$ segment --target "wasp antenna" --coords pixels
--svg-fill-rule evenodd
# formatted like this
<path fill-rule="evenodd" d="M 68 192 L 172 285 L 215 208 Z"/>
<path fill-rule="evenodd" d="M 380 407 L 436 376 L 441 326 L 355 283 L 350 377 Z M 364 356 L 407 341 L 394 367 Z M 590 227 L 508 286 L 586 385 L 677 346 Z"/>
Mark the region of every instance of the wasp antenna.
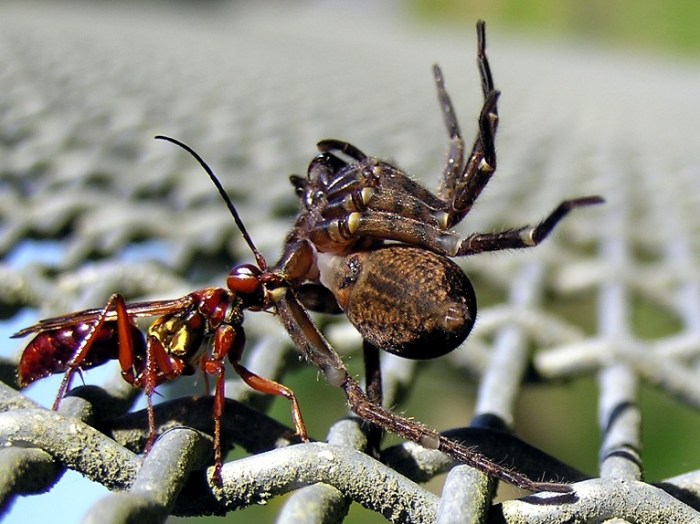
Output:
<path fill-rule="evenodd" d="M 253 253 L 259 268 L 264 271 L 267 267 L 266 261 L 253 242 L 234 205 L 217 177 L 209 166 L 199 154 L 188 145 L 174 138 L 163 135 L 158 135 L 153 138 L 167 141 L 177 145 L 192 155 L 198 162 L 209 176 L 226 204 L 245 240 Z"/>

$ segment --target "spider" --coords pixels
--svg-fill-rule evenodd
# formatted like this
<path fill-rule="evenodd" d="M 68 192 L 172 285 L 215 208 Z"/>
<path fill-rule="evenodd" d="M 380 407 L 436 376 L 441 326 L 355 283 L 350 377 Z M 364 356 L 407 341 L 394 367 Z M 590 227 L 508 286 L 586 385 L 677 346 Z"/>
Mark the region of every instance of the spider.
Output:
<path fill-rule="evenodd" d="M 381 402 L 381 379 L 378 367 L 378 348 L 409 359 L 432 359 L 452 351 L 464 341 L 473 327 L 477 309 L 474 291 L 466 275 L 449 257 L 461 257 L 491 251 L 537 246 L 572 209 L 604 202 L 598 195 L 562 201 L 541 223 L 494 233 L 476 233 L 463 238 L 451 229 L 465 217 L 495 172 L 496 158 L 494 139 L 498 124 L 497 104 L 500 93 L 495 88 L 486 51 L 485 23 L 480 20 L 477 24 L 477 58 L 484 101 L 478 120 L 478 134 L 469 155 L 439 66 L 433 68 L 439 103 L 450 140 L 448 155 L 437 194 L 432 193 L 391 163 L 367 155 L 350 143 L 334 139 L 321 140 L 317 145 L 321 153 L 309 164 L 307 177 L 293 175 L 290 179 L 301 202 L 302 210 L 286 240 L 285 251 L 275 269 L 296 286 L 300 299 L 309 309 L 328 312 L 343 311 L 362 336 L 365 354 L 368 394 L 374 401 Z"/>
<path fill-rule="evenodd" d="M 334 139 L 319 141 L 320 154 L 310 163 L 306 178 L 294 175 L 289 178 L 303 207 L 286 239 L 283 255 L 271 271 L 282 276 L 290 287 L 286 298 L 276 306 L 298 348 L 325 372 L 330 382 L 344 388 L 351 410 L 365 420 L 424 445 L 437 448 L 496 477 L 527 489 L 544 488 L 472 451 L 466 457 L 455 443 L 432 431 L 405 426 L 405 420 L 381 408 L 382 394 L 379 349 L 410 359 L 432 359 L 452 351 L 464 341 L 474 325 L 477 305 L 473 287 L 461 268 L 448 258 L 472 255 L 483 252 L 537 246 L 572 209 L 604 202 L 598 195 L 563 201 L 540 223 L 495 233 L 476 233 L 463 238 L 451 229 L 468 214 L 476 200 L 495 172 L 496 162 L 494 139 L 498 124 L 497 104 L 500 93 L 495 89 L 486 50 L 485 23 L 477 22 L 477 58 L 484 101 L 478 120 L 478 134 L 469 155 L 440 69 L 437 65 L 432 68 L 441 110 L 451 143 L 437 194 L 432 193 L 395 166 L 383 160 L 369 156 L 350 143 Z M 345 373 L 342 361 L 312 325 L 301 304 L 313 311 L 344 313 L 362 336 L 366 371 L 366 393 Z M 300 324 L 291 325 L 290 318 L 304 319 Z"/>

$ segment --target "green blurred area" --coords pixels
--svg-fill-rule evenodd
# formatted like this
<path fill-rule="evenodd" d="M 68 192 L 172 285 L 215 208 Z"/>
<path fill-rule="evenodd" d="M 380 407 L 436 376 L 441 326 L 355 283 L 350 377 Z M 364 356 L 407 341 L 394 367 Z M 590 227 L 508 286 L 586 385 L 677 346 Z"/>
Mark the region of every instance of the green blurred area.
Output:
<path fill-rule="evenodd" d="M 486 19 L 491 26 L 499 25 L 514 30 L 544 35 L 569 36 L 640 50 L 668 52 L 687 55 L 700 56 L 700 3 L 696 0 L 620 0 L 614 1 L 596 0 L 410 0 L 409 7 L 412 18 L 433 23 L 456 23 L 461 20 Z"/>

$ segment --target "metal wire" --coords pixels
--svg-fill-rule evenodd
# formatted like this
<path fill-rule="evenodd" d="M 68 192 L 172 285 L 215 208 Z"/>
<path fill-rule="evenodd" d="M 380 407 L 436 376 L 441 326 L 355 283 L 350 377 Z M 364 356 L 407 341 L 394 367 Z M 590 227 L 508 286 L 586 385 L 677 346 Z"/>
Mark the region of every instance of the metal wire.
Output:
<path fill-rule="evenodd" d="M 497 416 L 511 428 L 521 423 L 517 407 L 526 380 L 533 374 L 546 383 L 587 375 L 595 377 L 599 393 L 600 461 L 597 477 L 575 484 L 575 497 L 519 494 L 493 505 L 494 481 L 410 442 L 382 450 L 382 463 L 362 452 L 366 442 L 357 419 L 340 420 L 331 428 L 327 441 L 288 446 L 289 428 L 244 404 L 266 407 L 239 380 L 228 380 L 225 434 L 253 455 L 225 463 L 223 488 L 215 494 L 203 488 L 201 468 L 210 463 L 211 400 L 190 396 L 159 404 L 156 412 L 163 435 L 146 459 L 128 450 L 141 449 L 147 428 L 144 412 L 128 413 L 135 394 L 119 377 L 67 399 L 57 414 L 39 407 L 19 393 L 0 383 L 0 499 L 5 512 L 16 496 L 44 492 L 69 468 L 117 492 L 95 503 L 84 522 L 162 522 L 170 515 L 219 514 L 272 500 L 293 490 L 278 516 L 278 522 L 340 522 L 354 501 L 394 522 L 582 522 L 620 519 L 632 522 L 692 522 L 700 520 L 700 482 L 694 470 L 653 485 L 643 482 L 640 387 L 646 382 L 692 408 L 700 408 L 698 358 L 700 351 L 700 156 L 690 142 L 700 121 L 700 106 L 679 102 L 693 99 L 700 86 L 697 70 L 592 50 L 528 46 L 497 31 L 489 31 L 489 50 L 497 86 L 500 90 L 499 172 L 466 222 L 470 231 L 486 231 L 536 221 L 565 197 L 603 194 L 606 206 L 576 212 L 538 249 L 473 257 L 464 264 L 477 282 L 503 296 L 481 307 L 477 326 L 464 346 L 443 360 L 463 377 L 478 379 L 475 416 Z M 224 206 L 190 159 L 151 137 L 163 132 L 195 146 L 221 176 L 259 248 L 274 261 L 297 204 L 286 174 L 304 171 L 319 138 L 346 138 L 374 155 L 391 158 L 435 188 L 447 140 L 435 100 L 429 66 L 439 60 L 466 134 L 480 107 L 472 30 L 440 35 L 407 31 L 384 13 L 372 21 L 358 11 L 336 12 L 319 5 L 252 7 L 218 5 L 192 12 L 157 9 L 42 5 L 42 16 L 20 4 L 3 7 L 0 29 L 0 249 L 0 299 L 10 311 L 31 305 L 44 316 L 100 305 L 116 290 L 132 298 L 176 296 L 223 277 L 228 263 L 251 258 Z M 273 380 L 300 366 L 278 321 L 263 314 L 248 314 L 246 366 Z M 416 363 L 387 356 L 383 362 L 386 404 L 398 408 L 415 383 Z M 359 337 L 345 323 L 325 326 L 332 344 L 350 358 L 359 346 Z M 633 317 L 641 300 L 653 316 L 673 319 L 674 328 L 650 337 Z M 574 320 L 555 305 L 568 297 L 593 297 L 593 309 L 577 308 Z M 21 263 L 22 250 L 33 245 L 58 251 L 52 259 Z M 4 341 L 3 377 L 10 377 L 21 345 Z M 449 471 L 438 495 L 417 484 Z M 455 375 L 453 387 L 468 401 L 474 388 Z M 454 425 L 469 424 L 467 408 Z"/>

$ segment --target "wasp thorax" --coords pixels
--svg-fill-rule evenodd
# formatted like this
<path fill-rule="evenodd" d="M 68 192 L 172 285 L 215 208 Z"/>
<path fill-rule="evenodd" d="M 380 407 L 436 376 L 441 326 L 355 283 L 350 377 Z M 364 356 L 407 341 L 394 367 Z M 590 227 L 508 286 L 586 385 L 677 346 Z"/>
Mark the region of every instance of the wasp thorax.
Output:
<path fill-rule="evenodd" d="M 407 246 L 387 246 L 375 250 L 360 252 L 345 256 L 319 254 L 318 264 L 323 285 L 330 289 L 341 307 L 365 340 L 383 349 L 406 358 L 425 359 L 438 357 L 455 349 L 468 335 L 474 323 L 476 312 L 476 301 L 471 283 L 459 266 L 447 258 L 426 250 Z"/>
<path fill-rule="evenodd" d="M 198 312 L 187 310 L 157 318 L 149 328 L 147 332 L 148 337 L 157 340 L 169 355 L 181 358 L 186 358 L 199 350 L 205 330 L 204 320 Z"/>

